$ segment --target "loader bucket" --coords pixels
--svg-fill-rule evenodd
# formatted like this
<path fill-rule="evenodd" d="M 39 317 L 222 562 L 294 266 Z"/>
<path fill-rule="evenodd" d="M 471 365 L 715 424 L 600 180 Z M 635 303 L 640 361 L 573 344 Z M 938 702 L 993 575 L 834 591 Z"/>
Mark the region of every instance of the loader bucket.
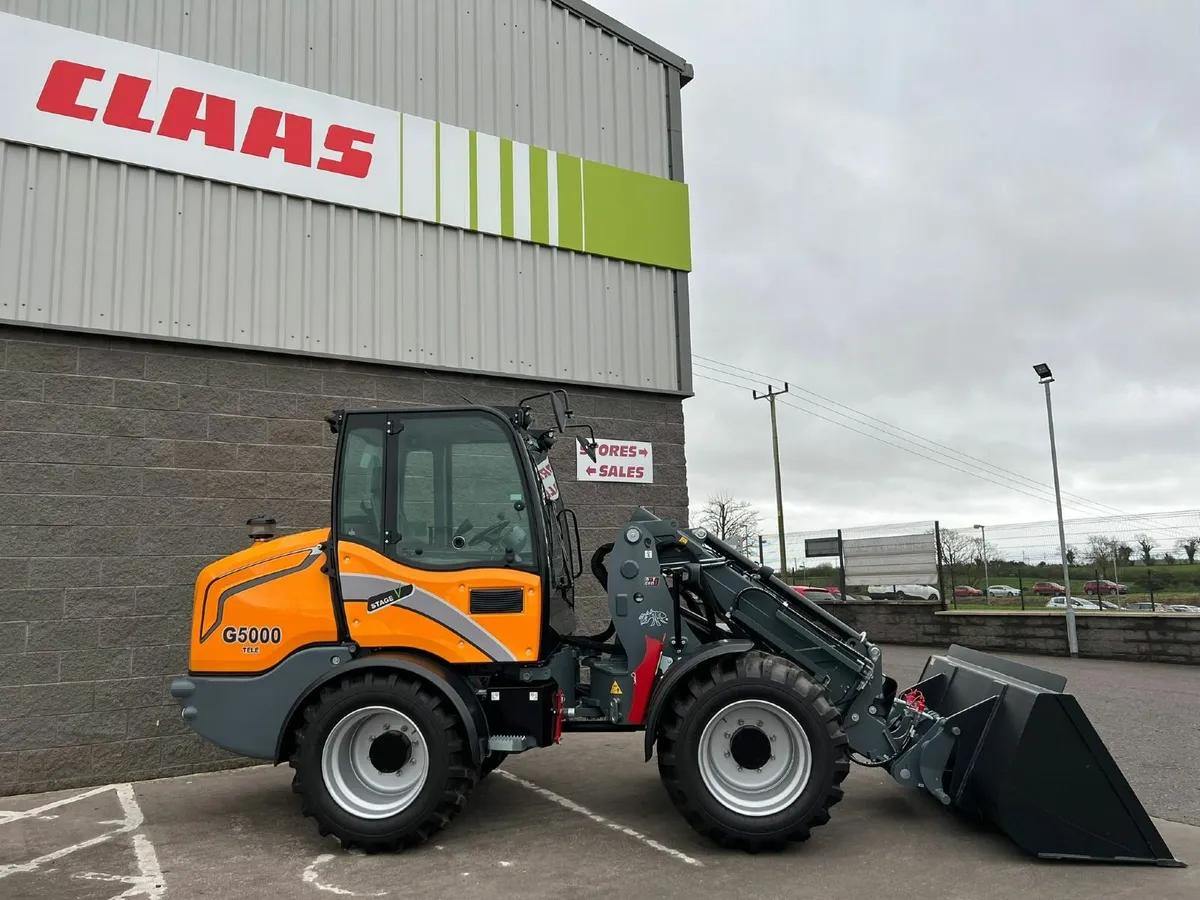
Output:
<path fill-rule="evenodd" d="M 1026 852 L 1042 858 L 1180 866 L 1073 695 L 1064 692 L 1067 680 L 1062 676 L 953 644 L 947 653 L 930 656 L 917 686 L 928 708 L 951 720 L 946 726 L 961 729 L 947 766 L 946 792 L 955 808 L 996 826 Z"/>

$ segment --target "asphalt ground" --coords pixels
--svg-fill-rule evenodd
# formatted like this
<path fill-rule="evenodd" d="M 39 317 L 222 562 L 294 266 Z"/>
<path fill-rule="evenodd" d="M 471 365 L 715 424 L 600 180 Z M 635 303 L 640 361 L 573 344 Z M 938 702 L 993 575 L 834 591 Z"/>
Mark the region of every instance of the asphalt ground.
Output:
<path fill-rule="evenodd" d="M 388 857 L 345 853 L 300 815 L 287 767 L 265 767 L 60 793 L 0 798 L 0 897 L 9 900 L 44 897 L 66 900 L 213 898 L 453 897 L 457 900 L 607 898 L 619 893 L 644 898 L 764 898 L 917 896 L 931 900 L 1009 900 L 1020 892 L 1035 898 L 1144 898 L 1194 900 L 1200 896 L 1200 729 L 1200 668 L 1027 658 L 1033 664 L 1063 672 L 1177 857 L 1190 865 L 1184 869 L 1039 862 L 1024 855 L 1006 839 L 949 813 L 927 796 L 900 788 L 881 772 L 854 767 L 847 781 L 847 797 L 808 842 L 781 854 L 750 855 L 716 849 L 690 830 L 667 800 L 653 763 L 643 763 L 641 735 L 568 735 L 561 746 L 513 757 L 476 789 L 467 808 L 450 829 L 419 850 Z M 903 684 L 915 680 L 928 651 L 885 647 L 888 668 Z"/>

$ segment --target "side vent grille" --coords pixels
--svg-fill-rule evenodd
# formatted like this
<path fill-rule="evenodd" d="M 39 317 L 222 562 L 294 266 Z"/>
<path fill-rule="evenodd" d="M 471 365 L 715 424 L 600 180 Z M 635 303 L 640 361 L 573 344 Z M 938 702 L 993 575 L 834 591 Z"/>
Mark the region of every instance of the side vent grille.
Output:
<path fill-rule="evenodd" d="M 523 590 L 519 588 L 497 588 L 495 589 L 473 589 L 470 594 L 470 613 L 475 614 L 518 613 L 523 612 Z"/>

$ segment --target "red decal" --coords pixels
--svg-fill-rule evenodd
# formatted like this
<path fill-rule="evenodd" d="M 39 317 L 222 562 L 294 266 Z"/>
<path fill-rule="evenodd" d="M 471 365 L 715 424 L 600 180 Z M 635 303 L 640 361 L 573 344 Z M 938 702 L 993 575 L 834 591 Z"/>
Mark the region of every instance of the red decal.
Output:
<path fill-rule="evenodd" d="M 561 743 L 561 738 L 563 727 L 564 705 L 565 696 L 563 690 L 558 690 L 554 696 L 552 709 L 553 715 L 553 739 L 554 743 Z"/>
<path fill-rule="evenodd" d="M 141 113 L 146 101 L 151 85 L 149 80 L 125 74 L 118 74 L 102 119 L 105 124 L 136 131 L 148 133 L 153 129 L 154 120 L 142 117 Z"/>
<path fill-rule="evenodd" d="M 169 98 L 157 133 L 165 137 L 186 141 L 195 130 L 205 133 L 205 145 L 232 151 L 235 145 L 235 104 L 233 100 L 184 88 L 175 88 Z M 199 115 L 202 103 L 204 107 L 204 116 Z"/>
<path fill-rule="evenodd" d="M 339 158 L 322 157 L 317 164 L 318 169 L 357 178 L 365 178 L 369 171 L 373 158 L 370 152 L 353 146 L 357 142 L 374 144 L 375 134 L 334 124 L 329 127 L 324 145 L 326 150 L 340 154 Z"/>
<path fill-rule="evenodd" d="M 80 105 L 76 101 L 84 83 L 89 80 L 99 81 L 104 78 L 105 70 L 65 60 L 57 60 L 50 69 L 37 103 L 37 109 L 44 112 L 93 121 L 97 113 L 97 109 Z"/>
<path fill-rule="evenodd" d="M 312 164 L 312 120 L 307 117 L 263 107 L 256 107 L 251 116 L 241 148 L 242 154 L 270 158 L 275 149 L 284 149 L 284 162 L 309 168 Z M 279 134 L 282 120 L 283 133 Z"/>
<path fill-rule="evenodd" d="M 663 642 L 646 636 L 646 652 L 643 660 L 634 672 L 634 694 L 628 719 L 630 724 L 639 724 L 643 722 L 663 647 Z"/>

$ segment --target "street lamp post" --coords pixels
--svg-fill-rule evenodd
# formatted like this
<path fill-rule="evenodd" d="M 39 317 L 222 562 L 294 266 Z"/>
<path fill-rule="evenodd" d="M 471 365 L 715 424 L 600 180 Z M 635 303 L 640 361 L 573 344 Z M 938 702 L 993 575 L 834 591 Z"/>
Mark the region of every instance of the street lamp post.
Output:
<path fill-rule="evenodd" d="M 989 584 L 986 539 L 986 534 L 985 525 L 977 524 L 973 527 L 981 531 L 981 555 L 983 564 L 985 588 L 984 590 L 985 598 L 988 596 L 988 588 Z"/>
<path fill-rule="evenodd" d="M 1071 593 L 1061 497 L 1052 410 L 1050 384 L 1055 380 L 1047 363 L 1039 363 L 1033 367 L 1045 389 L 1048 425 L 1056 500 L 1060 547 L 1065 593 L 1066 618 L 1069 652 L 1072 657 L 1078 656 L 1078 645 L 1073 600 Z"/>

